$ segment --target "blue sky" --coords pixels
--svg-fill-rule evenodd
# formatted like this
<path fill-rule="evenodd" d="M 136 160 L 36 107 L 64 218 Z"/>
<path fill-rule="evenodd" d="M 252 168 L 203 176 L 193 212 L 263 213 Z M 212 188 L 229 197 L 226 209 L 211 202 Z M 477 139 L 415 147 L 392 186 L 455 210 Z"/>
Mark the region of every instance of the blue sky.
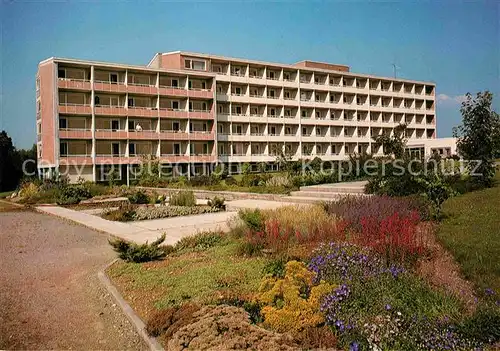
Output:
<path fill-rule="evenodd" d="M 459 101 L 466 92 L 475 92 L 488 89 L 495 94 L 495 110 L 500 111 L 500 27 L 500 2 L 493 1 L 470 3 L 450 2 L 400 2 L 396 3 L 340 2 L 210 2 L 161 2 L 141 4 L 137 2 L 34 3 L 2 2 L 0 10 L 2 28 L 1 35 L 1 105 L 0 128 L 8 131 L 17 147 L 29 147 L 35 140 L 35 101 L 34 79 L 39 61 L 52 56 L 88 59 L 134 64 L 146 64 L 155 52 L 181 50 L 288 63 L 308 59 L 349 65 L 352 71 L 387 76 L 393 76 L 392 62 L 398 64 L 398 77 L 437 82 L 437 99 L 438 137 L 451 136 L 453 127 L 460 122 Z"/>

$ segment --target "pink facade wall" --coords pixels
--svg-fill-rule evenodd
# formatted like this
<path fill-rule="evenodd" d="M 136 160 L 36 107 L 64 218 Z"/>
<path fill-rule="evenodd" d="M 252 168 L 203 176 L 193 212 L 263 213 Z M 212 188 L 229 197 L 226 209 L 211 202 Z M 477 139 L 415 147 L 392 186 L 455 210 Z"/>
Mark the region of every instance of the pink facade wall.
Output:
<path fill-rule="evenodd" d="M 40 90 L 41 116 L 41 134 L 42 152 L 38 162 L 40 166 L 46 166 L 50 165 L 54 166 L 56 162 L 55 154 L 56 150 L 56 122 L 54 104 L 55 78 L 55 64 L 51 62 L 40 64 L 39 68 Z"/>
<path fill-rule="evenodd" d="M 160 68 L 169 69 L 177 69 L 179 70 L 184 68 L 184 63 L 183 61 L 180 53 L 171 53 L 169 54 L 162 54 L 159 61 Z"/>

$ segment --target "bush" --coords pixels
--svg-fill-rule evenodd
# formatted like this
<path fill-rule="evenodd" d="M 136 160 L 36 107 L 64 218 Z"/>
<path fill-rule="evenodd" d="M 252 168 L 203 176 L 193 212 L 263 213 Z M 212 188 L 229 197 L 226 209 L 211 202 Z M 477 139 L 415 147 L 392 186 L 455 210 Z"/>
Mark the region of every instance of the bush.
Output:
<path fill-rule="evenodd" d="M 216 196 L 212 199 L 208 200 L 207 205 L 216 209 L 225 211 L 226 209 L 226 205 L 224 204 L 225 200 L 224 198 L 220 198 Z"/>
<path fill-rule="evenodd" d="M 124 204 L 126 205 L 120 205 L 118 209 L 114 210 L 110 210 L 104 211 L 101 217 L 108 220 L 115 221 L 127 222 L 128 221 L 133 221 L 134 219 L 136 208 L 133 206 L 129 204 Z"/>
<path fill-rule="evenodd" d="M 215 350 L 219 349 L 234 350 L 248 349 L 255 350 L 293 350 L 298 348 L 291 338 L 287 335 L 278 334 L 250 324 L 249 314 L 242 309 L 232 306 L 222 305 L 217 306 L 206 306 L 193 314 L 192 323 L 182 327 L 169 338 L 166 349 L 171 350 L 179 350 L 190 349 L 195 350 L 206 349 Z"/>
<path fill-rule="evenodd" d="M 500 311 L 497 306 L 484 305 L 479 307 L 471 317 L 465 319 L 465 320 L 459 327 L 460 332 L 468 338 L 482 342 L 492 344 L 500 341 Z"/>
<path fill-rule="evenodd" d="M 267 180 L 266 182 L 266 186 L 271 187 L 291 187 L 292 185 L 292 183 L 289 177 L 287 176 L 273 176 L 273 177 Z"/>
<path fill-rule="evenodd" d="M 226 185 L 229 186 L 233 186 L 238 185 L 238 181 L 233 177 L 231 176 L 229 176 L 224 180 Z"/>
<path fill-rule="evenodd" d="M 191 177 L 188 183 L 192 186 L 196 187 L 216 185 L 220 183 L 220 181 L 218 178 L 209 176 L 207 175 L 199 175 L 201 176 L 197 176 Z"/>
<path fill-rule="evenodd" d="M 239 218 L 243 221 L 248 228 L 249 229 L 253 231 L 262 231 L 264 222 L 262 212 L 258 209 L 251 210 L 249 209 L 241 209 L 243 210 L 239 210 L 238 214 Z"/>
<path fill-rule="evenodd" d="M 132 204 L 147 204 L 149 203 L 149 199 L 148 195 L 144 192 L 140 190 L 136 191 L 131 194 L 127 196 L 127 197 Z"/>
<path fill-rule="evenodd" d="M 190 206 L 188 207 L 196 206 L 196 199 L 193 192 L 191 191 L 178 191 L 180 192 L 171 193 L 170 196 L 169 200 L 169 204 L 173 206 Z"/>
<path fill-rule="evenodd" d="M 148 207 L 138 207 L 133 214 L 133 220 L 148 220 L 181 216 L 197 215 L 199 214 L 219 212 L 220 210 L 216 208 L 207 206 L 180 206 L 168 205 L 170 206 Z"/>
<path fill-rule="evenodd" d="M 267 263 L 266 264 L 263 269 L 263 273 L 264 275 L 268 275 L 272 277 L 283 278 L 285 275 L 285 271 L 286 261 L 282 258 L 278 258 L 280 259 L 273 259 L 271 260 Z"/>
<path fill-rule="evenodd" d="M 144 244 L 138 244 L 129 242 L 119 238 L 108 240 L 109 244 L 112 246 L 114 251 L 118 253 L 118 257 L 128 262 L 135 262 L 137 263 L 150 261 L 157 260 L 164 258 L 167 254 L 164 248 L 160 246 L 164 241 L 167 235 L 161 234 L 163 235 L 149 245 L 147 242 Z"/>
<path fill-rule="evenodd" d="M 83 184 L 79 184 L 75 185 L 69 185 L 63 186 L 60 190 L 59 195 L 56 201 L 58 204 L 63 205 L 76 204 L 80 202 L 81 200 L 85 200 L 92 197 L 92 196 L 88 188 Z"/>
<path fill-rule="evenodd" d="M 179 307 L 173 307 L 162 310 L 156 312 L 147 320 L 145 329 L 148 335 L 155 337 L 162 336 L 163 339 L 168 339 L 178 330 L 182 327 L 192 322 L 194 312 L 198 312 L 200 308 L 198 305 L 190 304 L 185 304 Z"/>
<path fill-rule="evenodd" d="M 320 300 L 322 296 L 332 291 L 335 287 L 325 282 L 320 282 L 318 286 L 313 284 L 314 274 L 308 270 L 303 263 L 295 261 L 291 261 L 286 264 L 284 278 L 278 279 L 270 277 L 266 277 L 262 280 L 257 300 L 262 306 L 261 313 L 264 318 L 264 325 L 278 332 L 289 332 L 293 334 L 297 334 L 307 329 L 317 327 L 321 325 L 325 322 L 323 315 L 319 310 Z"/>
<path fill-rule="evenodd" d="M 219 245 L 223 242 L 223 238 L 220 232 L 202 232 L 191 236 L 183 237 L 176 243 L 175 248 L 178 251 L 186 249 L 202 250 L 206 250 L 212 247 Z"/>

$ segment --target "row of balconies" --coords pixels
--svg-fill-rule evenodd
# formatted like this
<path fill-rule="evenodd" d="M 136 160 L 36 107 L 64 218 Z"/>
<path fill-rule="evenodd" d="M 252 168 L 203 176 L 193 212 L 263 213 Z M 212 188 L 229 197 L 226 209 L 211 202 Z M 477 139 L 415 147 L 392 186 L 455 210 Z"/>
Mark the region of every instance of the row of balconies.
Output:
<path fill-rule="evenodd" d="M 213 90 L 200 88 L 180 86 L 172 86 L 137 84 L 131 83 L 127 84 L 119 82 L 101 81 L 95 81 L 92 83 L 88 80 L 63 78 L 59 78 L 58 83 L 59 89 L 63 89 L 83 91 L 89 91 L 93 89 L 95 91 L 113 93 L 127 93 L 151 95 L 156 95 L 180 97 L 202 98 L 213 99 Z"/>
<path fill-rule="evenodd" d="M 410 83 L 372 78 L 365 78 L 349 77 L 339 74 L 322 74 L 314 72 L 300 72 L 297 70 L 271 69 L 264 67 L 261 68 L 248 66 L 232 66 L 230 70 L 228 65 L 222 65 L 217 69 L 212 71 L 218 75 L 223 76 L 230 76 L 236 78 L 236 80 L 231 77 L 231 81 L 240 81 L 247 82 L 257 80 L 267 80 L 266 84 L 274 82 L 280 82 L 296 84 L 300 83 L 319 87 L 324 86 L 342 87 L 360 89 L 366 89 L 398 93 L 410 94 L 424 96 L 434 96 L 434 86 L 430 85 Z"/>
<path fill-rule="evenodd" d="M 354 106 L 361 109 L 391 109 L 423 111 L 434 111 L 434 102 L 430 100 L 421 100 L 397 98 L 390 97 L 386 98 L 379 96 L 368 100 L 368 96 L 364 96 L 348 95 L 344 94 L 342 98 L 338 96 L 316 95 L 309 95 L 301 96 L 299 100 L 296 96 L 289 97 L 262 95 L 255 94 L 251 95 L 237 94 L 227 95 L 217 93 L 217 100 L 219 104 L 229 103 L 236 104 L 271 105 L 277 105 L 291 107 L 319 107 L 330 108 L 332 105 L 349 107 Z"/>
<path fill-rule="evenodd" d="M 170 117 L 174 118 L 213 119 L 214 117 L 212 110 L 194 109 L 165 108 L 147 107 L 130 107 L 106 105 L 97 105 L 93 107 L 89 104 L 81 103 L 60 103 L 58 108 L 59 114 L 91 115 L 93 110 L 95 115 L 110 116 L 124 116 L 147 117 Z"/>

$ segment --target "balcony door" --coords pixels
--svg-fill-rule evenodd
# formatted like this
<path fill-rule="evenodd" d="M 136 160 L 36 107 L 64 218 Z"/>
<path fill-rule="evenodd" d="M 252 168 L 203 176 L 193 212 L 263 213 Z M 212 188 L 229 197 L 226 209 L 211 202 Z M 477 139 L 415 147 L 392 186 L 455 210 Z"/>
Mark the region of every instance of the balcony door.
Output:
<path fill-rule="evenodd" d="M 113 143 L 111 144 L 112 154 L 114 156 L 119 156 L 120 154 L 120 144 L 118 143 Z"/>
<path fill-rule="evenodd" d="M 119 120 L 112 120 L 111 123 L 111 129 L 112 131 L 116 131 L 120 129 L 120 125 Z"/>
<path fill-rule="evenodd" d="M 177 143 L 173 145 L 174 156 L 175 155 L 180 155 L 181 153 L 181 151 L 180 144 Z"/>

